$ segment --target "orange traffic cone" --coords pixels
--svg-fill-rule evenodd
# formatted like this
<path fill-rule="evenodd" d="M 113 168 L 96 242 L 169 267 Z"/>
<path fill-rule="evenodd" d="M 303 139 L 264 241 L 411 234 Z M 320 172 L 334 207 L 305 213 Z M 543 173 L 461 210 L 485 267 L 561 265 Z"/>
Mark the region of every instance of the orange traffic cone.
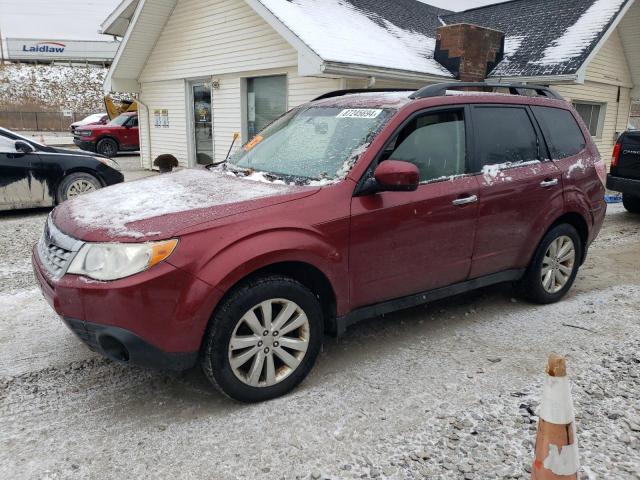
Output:
<path fill-rule="evenodd" d="M 542 399 L 540 407 L 535 453 L 535 458 L 532 470 L 532 480 L 577 480 L 579 464 L 574 412 L 569 380 L 566 374 L 566 364 L 564 358 L 554 355 L 550 355 L 547 368 L 547 375 L 544 382 Z"/>

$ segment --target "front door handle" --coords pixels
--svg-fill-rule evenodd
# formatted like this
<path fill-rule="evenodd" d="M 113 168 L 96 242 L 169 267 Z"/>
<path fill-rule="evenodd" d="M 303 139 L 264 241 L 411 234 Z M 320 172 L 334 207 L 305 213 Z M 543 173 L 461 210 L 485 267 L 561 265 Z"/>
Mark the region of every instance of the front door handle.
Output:
<path fill-rule="evenodd" d="M 540 183 L 540 186 L 544 188 L 547 188 L 558 185 L 559 181 L 557 178 L 555 179 L 546 179 Z"/>
<path fill-rule="evenodd" d="M 470 196 L 456 199 L 451 203 L 455 206 L 460 206 L 475 203 L 479 200 L 477 195 L 472 195 Z"/>

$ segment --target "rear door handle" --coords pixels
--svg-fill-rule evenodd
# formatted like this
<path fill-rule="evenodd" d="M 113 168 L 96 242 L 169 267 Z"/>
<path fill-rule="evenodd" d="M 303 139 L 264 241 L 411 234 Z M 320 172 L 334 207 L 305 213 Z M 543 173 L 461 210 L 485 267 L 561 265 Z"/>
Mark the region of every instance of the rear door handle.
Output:
<path fill-rule="evenodd" d="M 544 188 L 547 188 L 558 185 L 559 181 L 558 179 L 546 179 L 540 183 L 540 186 Z"/>
<path fill-rule="evenodd" d="M 454 200 L 452 203 L 455 206 L 460 206 L 475 203 L 479 200 L 477 195 L 473 195 L 471 196 L 465 197 Z"/>

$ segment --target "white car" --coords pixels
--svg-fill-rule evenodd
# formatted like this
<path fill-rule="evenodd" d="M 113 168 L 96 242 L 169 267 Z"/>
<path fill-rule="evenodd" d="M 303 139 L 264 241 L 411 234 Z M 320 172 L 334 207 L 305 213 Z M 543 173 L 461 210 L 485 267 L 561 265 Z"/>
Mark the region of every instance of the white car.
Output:
<path fill-rule="evenodd" d="M 105 113 L 99 113 L 90 115 L 79 121 L 75 122 L 70 125 L 70 129 L 73 134 L 76 128 L 80 126 L 93 125 L 105 125 L 109 120 L 109 116 Z"/>

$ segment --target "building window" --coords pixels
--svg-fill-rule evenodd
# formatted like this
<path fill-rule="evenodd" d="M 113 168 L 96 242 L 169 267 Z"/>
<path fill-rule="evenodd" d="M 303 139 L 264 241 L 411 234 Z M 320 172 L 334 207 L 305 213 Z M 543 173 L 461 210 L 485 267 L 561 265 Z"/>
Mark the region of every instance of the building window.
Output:
<path fill-rule="evenodd" d="M 573 104 L 587 126 L 592 137 L 601 138 L 606 108 L 606 104 L 583 102 L 574 102 Z"/>
<path fill-rule="evenodd" d="M 255 77 L 246 79 L 247 129 L 247 139 L 251 139 L 269 124 L 287 111 L 287 76 L 281 76 Z"/>

